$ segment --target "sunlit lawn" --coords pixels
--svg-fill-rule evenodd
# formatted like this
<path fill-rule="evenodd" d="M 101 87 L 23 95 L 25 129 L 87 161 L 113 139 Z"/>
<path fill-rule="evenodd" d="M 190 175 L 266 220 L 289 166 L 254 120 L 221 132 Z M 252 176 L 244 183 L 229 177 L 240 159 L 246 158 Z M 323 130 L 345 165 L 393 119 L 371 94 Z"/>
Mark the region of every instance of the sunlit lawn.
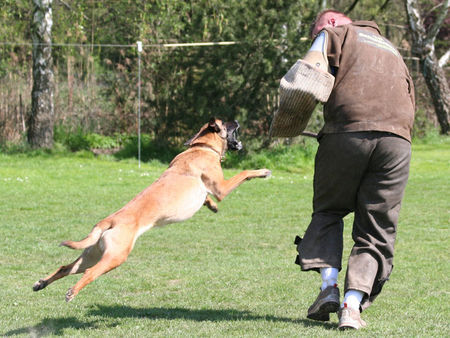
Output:
<path fill-rule="evenodd" d="M 312 192 L 312 167 L 293 173 L 274 169 L 271 179 L 248 181 L 219 204 L 220 213 L 214 214 L 204 208 L 189 221 L 149 231 L 140 238 L 126 263 L 89 285 L 69 304 L 64 301 L 65 293 L 81 276 L 71 276 L 56 282 L 40 292 L 33 292 L 31 288 L 35 281 L 76 258 L 78 253 L 57 245 L 65 239 L 78 240 L 85 236 L 96 222 L 119 208 L 159 176 L 166 166 L 155 163 L 145 164 L 139 169 L 136 162 L 68 157 L 0 155 L 0 319 L 0 336 L 42 336 L 46 335 L 131 337 L 154 336 L 331 336 L 339 335 L 372 336 L 450 336 L 449 262 L 450 186 L 450 148 L 447 142 L 439 145 L 422 145 L 414 147 L 411 173 L 401 214 L 393 273 L 382 294 L 371 308 L 362 313 L 369 325 L 366 330 L 355 333 L 337 331 L 337 316 L 332 316 L 330 323 L 318 323 L 306 319 L 306 310 L 318 292 L 319 274 L 301 273 L 294 263 L 296 253 L 293 241 L 296 234 L 302 235 L 310 219 Z M 346 221 L 345 254 L 350 250 L 351 216 Z M 230 177 L 238 170 L 225 170 L 225 176 Z M 344 273 L 338 282 L 343 286 Z"/>

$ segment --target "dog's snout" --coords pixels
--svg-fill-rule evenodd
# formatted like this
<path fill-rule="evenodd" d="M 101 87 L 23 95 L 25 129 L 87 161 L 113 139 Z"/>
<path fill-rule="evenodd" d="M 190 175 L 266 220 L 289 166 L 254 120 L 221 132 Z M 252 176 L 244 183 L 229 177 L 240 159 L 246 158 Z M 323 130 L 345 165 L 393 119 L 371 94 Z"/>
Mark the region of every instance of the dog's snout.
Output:
<path fill-rule="evenodd" d="M 228 149 L 233 150 L 241 150 L 242 148 L 242 144 L 238 139 L 238 134 L 239 124 L 237 120 L 235 120 L 227 123 L 227 137 Z"/>

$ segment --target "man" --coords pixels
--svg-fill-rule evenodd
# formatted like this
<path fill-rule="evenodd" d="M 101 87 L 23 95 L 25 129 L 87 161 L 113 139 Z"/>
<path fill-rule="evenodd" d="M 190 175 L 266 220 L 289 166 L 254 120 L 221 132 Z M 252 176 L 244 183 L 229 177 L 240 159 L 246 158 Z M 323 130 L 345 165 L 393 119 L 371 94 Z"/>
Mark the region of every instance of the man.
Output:
<path fill-rule="evenodd" d="M 316 300 L 309 309 L 307 317 L 316 320 L 329 320 L 329 313 L 338 312 L 339 329 L 358 329 L 367 325 L 360 317 L 360 312 L 372 303 L 391 274 L 393 264 L 394 244 L 400 207 L 409 172 L 411 132 L 415 109 L 413 83 L 401 56 L 388 40 L 381 36 L 378 26 L 374 22 L 362 21 L 354 22 L 342 13 L 331 9 L 319 14 L 313 27 L 312 36 L 327 35 L 326 53 L 331 71 L 335 77 L 334 87 L 328 100 L 324 105 L 324 125 L 318 137 L 319 146 L 315 161 L 313 209 L 312 219 L 302 239 L 297 239 L 298 263 L 303 271 L 311 270 L 320 272 L 322 279 L 321 290 Z M 344 290 L 344 298 L 341 304 L 337 280 L 341 265 L 343 245 L 343 217 L 352 212 L 354 216 L 352 236 L 354 243 L 348 262 Z"/>

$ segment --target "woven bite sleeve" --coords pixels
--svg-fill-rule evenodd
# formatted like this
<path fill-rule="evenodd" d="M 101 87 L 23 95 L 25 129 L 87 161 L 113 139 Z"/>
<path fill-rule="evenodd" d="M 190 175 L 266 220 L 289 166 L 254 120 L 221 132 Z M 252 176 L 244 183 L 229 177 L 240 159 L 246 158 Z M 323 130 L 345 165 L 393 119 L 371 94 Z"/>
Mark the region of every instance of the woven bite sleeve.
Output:
<path fill-rule="evenodd" d="M 291 137 L 298 136 L 305 129 L 313 111 L 318 102 L 327 102 L 333 88 L 335 78 L 330 73 L 326 72 L 303 60 L 298 60 L 280 81 L 279 94 L 280 100 L 278 109 L 275 113 L 270 129 L 269 133 L 271 137 Z"/>

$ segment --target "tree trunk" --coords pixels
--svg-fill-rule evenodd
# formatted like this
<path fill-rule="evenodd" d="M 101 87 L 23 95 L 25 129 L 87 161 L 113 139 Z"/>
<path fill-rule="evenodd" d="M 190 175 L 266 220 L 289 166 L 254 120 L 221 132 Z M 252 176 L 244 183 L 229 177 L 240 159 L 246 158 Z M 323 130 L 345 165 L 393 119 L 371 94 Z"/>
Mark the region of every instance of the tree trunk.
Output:
<path fill-rule="evenodd" d="M 420 14 L 417 0 L 405 0 L 405 4 L 408 17 L 408 21 L 412 32 L 413 42 L 412 52 L 420 59 L 421 69 L 431 96 L 442 134 L 449 134 L 450 100 L 450 89 L 442 66 L 440 65 L 435 53 L 434 41 L 448 12 L 449 6 L 449 0 L 444 0 L 434 23 L 427 31 L 423 24 L 423 20 Z"/>
<path fill-rule="evenodd" d="M 28 131 L 28 141 L 33 148 L 51 148 L 53 145 L 54 108 L 53 105 L 53 65 L 51 45 L 52 13 L 52 0 L 33 0 L 32 38 L 33 42 L 33 77 L 32 100 L 32 105 Z"/>
<path fill-rule="evenodd" d="M 449 128 L 450 106 L 450 91 L 446 77 L 443 68 L 439 66 L 439 62 L 433 52 L 433 55 L 427 55 L 423 60 L 421 57 L 421 69 L 431 96 L 442 134 L 448 134 L 450 130 Z"/>

